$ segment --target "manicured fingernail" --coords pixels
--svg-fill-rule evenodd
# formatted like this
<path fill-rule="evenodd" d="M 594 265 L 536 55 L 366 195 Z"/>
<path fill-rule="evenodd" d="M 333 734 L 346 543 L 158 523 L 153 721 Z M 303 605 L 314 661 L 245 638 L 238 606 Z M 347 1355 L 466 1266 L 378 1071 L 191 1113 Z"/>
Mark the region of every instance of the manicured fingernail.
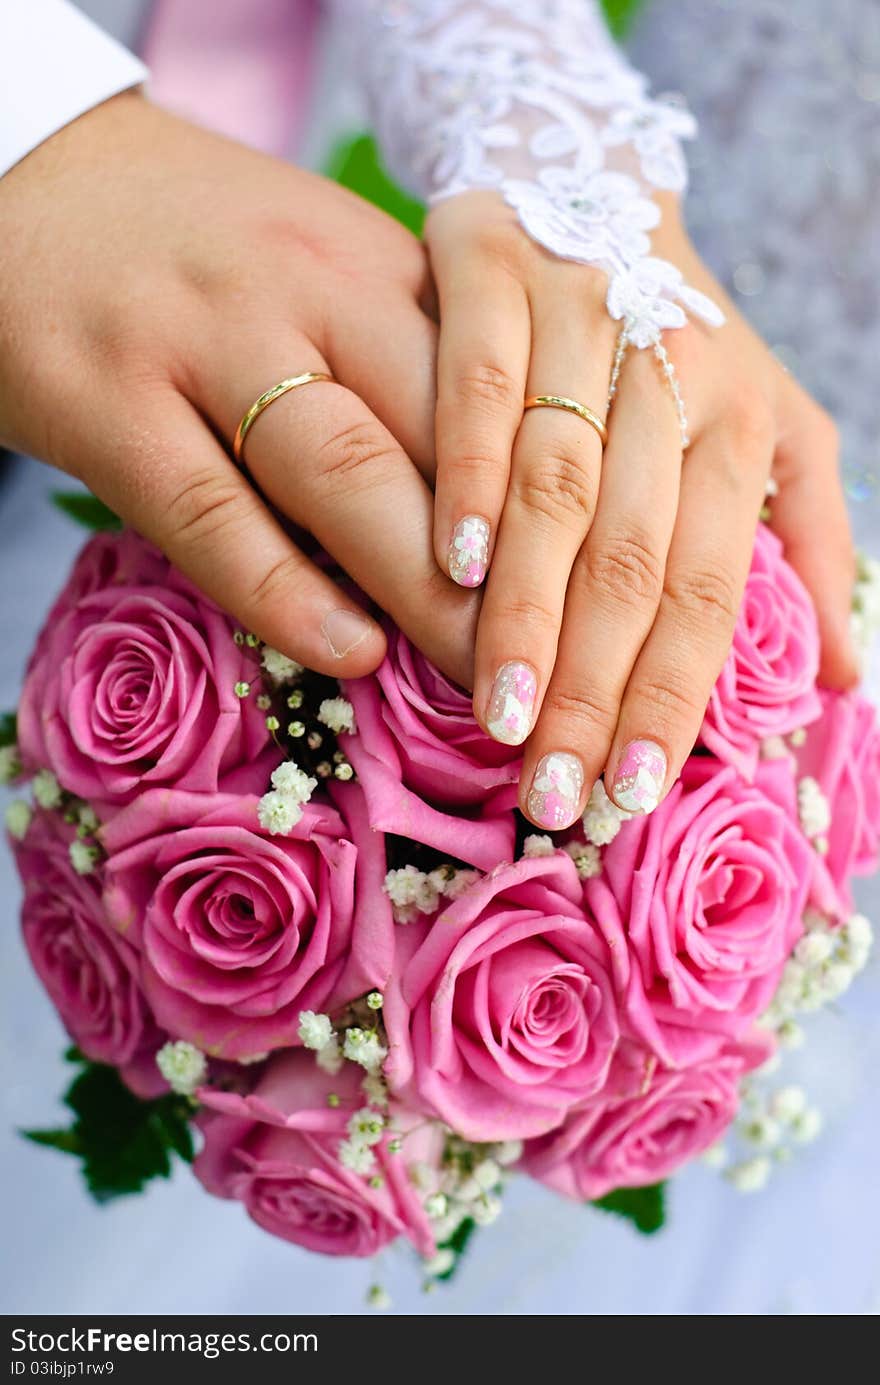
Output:
<path fill-rule="evenodd" d="M 551 830 L 561 830 L 571 825 L 577 817 L 584 779 L 584 770 L 580 759 L 575 755 L 565 752 L 552 752 L 542 757 L 535 771 L 527 801 L 529 815 L 537 823 Z"/>
<path fill-rule="evenodd" d="M 651 813 L 658 805 L 667 777 L 667 760 L 664 751 L 654 742 L 640 739 L 630 742 L 623 751 L 613 781 L 611 795 L 618 807 L 630 812 L 646 814 Z"/>
<path fill-rule="evenodd" d="M 512 661 L 502 666 L 496 675 L 488 705 L 487 726 L 492 737 L 498 741 L 511 745 L 517 745 L 523 742 L 530 733 L 537 690 L 537 682 L 534 672 L 522 662 Z"/>
<path fill-rule="evenodd" d="M 487 572 L 490 529 L 489 523 L 482 517 L 470 515 L 460 520 L 454 527 L 447 554 L 448 570 L 451 577 L 459 585 L 469 588 L 480 586 Z"/>
<path fill-rule="evenodd" d="M 337 658 L 342 658 L 349 654 L 367 638 L 372 628 L 372 622 L 365 616 L 347 609 L 339 609 L 330 612 L 324 619 L 322 626 L 322 632 L 333 655 Z"/>

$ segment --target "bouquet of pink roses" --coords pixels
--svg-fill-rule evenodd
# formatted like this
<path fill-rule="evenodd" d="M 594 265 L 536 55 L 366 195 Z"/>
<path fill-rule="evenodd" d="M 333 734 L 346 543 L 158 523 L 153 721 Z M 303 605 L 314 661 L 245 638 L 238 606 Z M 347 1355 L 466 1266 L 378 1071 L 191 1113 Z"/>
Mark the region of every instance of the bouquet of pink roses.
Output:
<path fill-rule="evenodd" d="M 872 933 L 852 902 L 850 878 L 876 868 L 880 843 L 880 728 L 860 694 L 832 695 L 817 689 L 818 639 L 813 607 L 769 530 L 761 528 L 733 649 L 716 687 L 698 746 L 675 787 L 650 817 L 622 813 L 597 785 L 579 827 L 553 837 L 533 834 L 515 808 L 520 753 L 485 736 L 466 696 L 390 627 L 387 657 L 375 675 L 341 685 L 303 669 L 235 625 L 134 533 L 100 533 L 86 545 L 37 642 L 2 762 L 6 778 L 29 783 L 32 799 L 14 802 L 6 816 L 24 887 L 23 934 L 32 961 L 75 1045 L 71 1129 L 29 1134 L 79 1156 L 97 1197 L 135 1190 L 199 1141 L 193 1169 L 208 1192 L 238 1200 L 267 1231 L 318 1252 L 367 1257 L 398 1237 L 410 1240 L 432 1277 L 448 1276 L 471 1230 L 494 1220 L 509 1176 L 524 1174 L 577 1201 L 594 1201 L 652 1231 L 662 1220 L 662 1181 L 704 1151 L 719 1163 L 725 1135 L 743 1146 L 726 1172 L 743 1189 L 764 1183 L 776 1152 L 816 1133 L 817 1117 L 798 1088 L 770 1083 L 768 1059 L 801 1037 L 798 1015 L 839 997 L 866 960 Z"/>

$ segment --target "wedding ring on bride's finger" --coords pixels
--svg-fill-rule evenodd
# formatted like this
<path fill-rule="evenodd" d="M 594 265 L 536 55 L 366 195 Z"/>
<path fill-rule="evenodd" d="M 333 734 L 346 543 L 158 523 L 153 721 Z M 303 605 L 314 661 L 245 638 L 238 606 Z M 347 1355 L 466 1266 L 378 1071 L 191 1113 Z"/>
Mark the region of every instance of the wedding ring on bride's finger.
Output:
<path fill-rule="evenodd" d="M 595 431 L 599 437 L 603 448 L 607 445 L 608 437 L 606 425 L 600 416 L 587 406 L 569 397 L 548 394 L 530 396 L 524 400 L 524 412 L 534 408 L 553 408 L 562 410 L 572 413 L 590 425 Z"/>
<path fill-rule="evenodd" d="M 259 396 L 243 416 L 236 431 L 233 443 L 233 454 L 236 461 L 241 463 L 244 443 L 257 418 L 270 404 L 292 390 L 312 383 L 323 382 L 335 383 L 334 377 L 328 373 L 320 372 L 305 372 L 294 376 L 283 379 Z"/>

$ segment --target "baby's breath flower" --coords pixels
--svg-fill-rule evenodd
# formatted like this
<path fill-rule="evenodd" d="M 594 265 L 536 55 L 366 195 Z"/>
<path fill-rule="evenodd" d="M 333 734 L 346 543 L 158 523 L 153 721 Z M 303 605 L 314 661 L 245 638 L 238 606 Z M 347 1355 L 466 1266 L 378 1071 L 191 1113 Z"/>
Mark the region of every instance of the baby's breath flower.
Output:
<path fill-rule="evenodd" d="M 249 682 L 245 680 L 239 680 L 234 685 L 233 690 L 236 697 L 242 700 L 246 699 L 250 695 L 251 686 Z"/>
<path fill-rule="evenodd" d="M 362 1080 L 361 1088 L 372 1106 L 380 1108 L 387 1107 L 389 1098 L 387 1086 L 383 1078 L 377 1073 L 368 1072 Z"/>
<path fill-rule="evenodd" d="M 763 760 L 792 759 L 791 754 L 782 736 L 775 735 L 765 738 L 760 745 L 760 755 Z"/>
<path fill-rule="evenodd" d="M 564 849 L 574 862 L 579 878 L 584 880 L 596 877 L 602 872 L 600 849 L 592 842 L 585 842 L 571 841 L 565 844 Z"/>
<path fill-rule="evenodd" d="M 594 785 L 582 819 L 585 836 L 588 842 L 597 846 L 609 845 L 617 835 L 623 823 L 633 815 L 617 807 L 609 797 L 601 780 Z"/>
<path fill-rule="evenodd" d="M 338 1037 L 335 1033 L 329 1041 L 316 1052 L 316 1062 L 319 1068 L 330 1075 L 334 1075 L 340 1071 L 344 1061 Z"/>
<path fill-rule="evenodd" d="M 348 782 L 353 778 L 354 774 L 353 768 L 348 762 L 344 762 L 337 765 L 334 770 L 334 777 L 341 782 Z"/>
<path fill-rule="evenodd" d="M 523 845 L 523 857 L 530 859 L 552 856 L 555 852 L 556 848 L 552 838 L 548 835 L 532 834 L 525 838 Z"/>
<path fill-rule="evenodd" d="M 807 1103 L 805 1091 L 796 1085 L 790 1085 L 780 1089 L 773 1094 L 770 1100 L 770 1111 L 775 1118 L 785 1124 L 789 1124 L 800 1117 L 806 1108 Z"/>
<path fill-rule="evenodd" d="M 378 1072 L 387 1056 L 387 1049 L 383 1046 L 375 1033 L 356 1027 L 346 1030 L 343 1048 L 345 1058 L 358 1063 L 369 1072 Z"/>
<path fill-rule="evenodd" d="M 811 1142 L 817 1138 L 821 1131 L 823 1123 L 821 1113 L 815 1108 L 808 1107 L 793 1120 L 790 1127 L 792 1136 L 800 1143 L 806 1144 Z"/>
<path fill-rule="evenodd" d="M 318 720 L 325 725 L 336 734 L 347 733 L 354 733 L 356 729 L 354 710 L 352 705 L 347 699 L 340 697 L 322 700 L 318 710 Z"/>
<path fill-rule="evenodd" d="M 301 805 L 288 795 L 275 789 L 261 796 L 258 805 L 257 813 L 260 826 L 271 835 L 287 835 L 303 816 Z"/>
<path fill-rule="evenodd" d="M 305 1010 L 299 1013 L 298 1036 L 305 1047 L 315 1050 L 320 1050 L 330 1043 L 334 1036 L 332 1022 L 327 1014 Z"/>
<path fill-rule="evenodd" d="M 779 1143 L 782 1133 L 779 1123 L 770 1116 L 760 1113 L 740 1126 L 740 1131 L 744 1139 L 749 1143 L 763 1149 L 769 1149 L 774 1147 Z"/>
<path fill-rule="evenodd" d="M 794 949 L 794 956 L 805 968 L 812 969 L 825 963 L 832 955 L 834 951 L 834 942 L 829 933 L 814 931 L 800 938 Z"/>
<path fill-rule="evenodd" d="M 6 829 L 14 839 L 21 841 L 25 838 L 33 815 L 30 804 L 25 799 L 17 799 L 8 804 L 5 811 L 4 818 Z"/>
<path fill-rule="evenodd" d="M 22 767 L 16 745 L 7 745 L 0 748 L 0 783 L 8 784 L 18 777 L 22 771 Z"/>
<path fill-rule="evenodd" d="M 420 913 L 427 914 L 435 912 L 439 903 L 438 890 L 428 875 L 411 865 L 392 870 L 387 873 L 382 887 L 392 903 L 395 922 L 402 924 L 411 923 Z"/>
<path fill-rule="evenodd" d="M 49 810 L 57 808 L 60 804 L 62 799 L 62 790 L 59 782 L 53 772 L 47 769 L 42 769 L 35 775 L 32 784 L 34 799 L 40 807 Z"/>
<path fill-rule="evenodd" d="M 436 1192 L 429 1195 L 425 1200 L 424 1205 L 426 1213 L 433 1221 L 442 1218 L 446 1215 L 448 1208 L 448 1200 L 445 1194 L 441 1192 Z"/>
<path fill-rule="evenodd" d="M 447 877 L 440 892 L 447 899 L 454 901 L 460 897 L 477 881 L 481 878 L 480 872 L 473 869 L 462 869 L 452 871 Z M 432 883 L 437 872 L 432 872 L 428 879 Z"/>
<path fill-rule="evenodd" d="M 385 1311 L 391 1308 L 392 1304 L 391 1296 L 383 1286 L 374 1283 L 369 1289 L 367 1295 L 367 1302 L 369 1306 L 378 1311 Z"/>
<path fill-rule="evenodd" d="M 765 1155 L 758 1155 L 750 1159 L 739 1163 L 726 1170 L 725 1176 L 739 1192 L 754 1192 L 763 1189 L 769 1178 L 772 1167 L 770 1159 Z"/>
<path fill-rule="evenodd" d="M 777 1030 L 777 1037 L 781 1046 L 789 1050 L 794 1050 L 801 1047 L 805 1041 L 805 1035 L 801 1026 L 795 1021 L 791 1019 L 786 1019 L 779 1026 Z"/>
<path fill-rule="evenodd" d="M 340 1142 L 338 1153 L 340 1162 L 344 1167 L 355 1173 L 362 1175 L 370 1174 L 376 1165 L 375 1155 L 367 1145 L 349 1139 Z"/>
<path fill-rule="evenodd" d="M 366 997 L 366 1002 L 368 1007 L 373 1010 L 380 1010 L 384 1003 L 384 998 L 381 992 L 377 991 L 371 991 Z"/>
<path fill-rule="evenodd" d="M 798 781 L 797 796 L 799 817 L 802 828 L 807 837 L 813 839 L 823 837 L 827 832 L 831 823 L 830 806 L 817 781 L 812 776 L 805 776 Z"/>
<path fill-rule="evenodd" d="M 204 1053 L 187 1041 L 180 1040 L 175 1042 L 169 1041 L 160 1048 L 156 1055 L 156 1064 L 161 1074 L 174 1092 L 183 1095 L 191 1095 L 204 1080 L 208 1068 Z"/>
<path fill-rule="evenodd" d="M 724 1168 L 728 1159 L 728 1153 L 724 1144 L 719 1142 L 704 1151 L 701 1157 L 704 1164 L 713 1169 L 719 1170 Z"/>
<path fill-rule="evenodd" d="M 436 1277 L 448 1274 L 455 1264 L 455 1253 L 448 1247 L 437 1251 L 434 1256 L 424 1261 L 424 1270 L 429 1276 Z"/>
<path fill-rule="evenodd" d="M 69 857 L 74 870 L 79 875 L 85 876 L 92 873 L 100 857 L 100 850 L 95 846 L 89 845 L 83 841 L 76 839 L 69 844 Z"/>
<path fill-rule="evenodd" d="M 378 1144 L 382 1139 L 385 1127 L 385 1118 L 380 1112 L 369 1107 L 365 1107 L 352 1115 L 348 1122 L 348 1128 L 351 1140 L 355 1143 L 371 1146 Z"/>
<path fill-rule="evenodd" d="M 83 802 L 77 806 L 77 815 L 79 827 L 85 834 L 90 835 L 96 832 L 99 826 L 99 820 L 97 815 L 93 808 L 88 804 Z"/>
<path fill-rule="evenodd" d="M 493 1223 L 500 1214 L 502 1207 L 500 1199 L 490 1194 L 486 1194 L 480 1200 L 473 1204 L 470 1210 L 471 1215 L 478 1226 L 487 1226 Z"/>
<path fill-rule="evenodd" d="M 262 667 L 276 684 L 280 684 L 292 681 L 303 672 L 303 666 L 269 646 L 264 646 L 261 658 Z"/>
<path fill-rule="evenodd" d="M 273 788 L 289 797 L 298 804 L 308 802 L 314 790 L 317 786 L 317 781 L 302 770 L 298 766 L 294 761 L 285 761 L 272 772 L 271 781 Z"/>
<path fill-rule="evenodd" d="M 497 1163 L 503 1167 L 508 1167 L 518 1162 L 522 1155 L 524 1146 L 522 1140 L 508 1140 L 497 1144 L 492 1147 L 493 1156 Z"/>

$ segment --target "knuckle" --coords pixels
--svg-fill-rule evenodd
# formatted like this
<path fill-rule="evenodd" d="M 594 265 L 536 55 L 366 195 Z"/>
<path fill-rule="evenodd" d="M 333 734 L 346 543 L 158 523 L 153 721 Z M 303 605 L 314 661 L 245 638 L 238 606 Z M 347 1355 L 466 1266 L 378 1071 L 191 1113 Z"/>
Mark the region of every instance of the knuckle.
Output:
<path fill-rule="evenodd" d="M 508 370 L 498 364 L 484 363 L 464 369 L 457 377 L 454 385 L 456 408 L 463 403 L 466 407 L 495 412 L 519 407 L 522 402 L 522 392 Z"/>
<path fill-rule="evenodd" d="M 393 461 L 393 447 L 390 440 L 376 423 L 370 420 L 356 422 L 338 430 L 317 447 L 315 457 L 319 472 L 325 481 L 349 483 L 369 471 L 373 476 L 376 467 L 385 466 Z"/>
<path fill-rule="evenodd" d="M 775 431 L 773 414 L 769 403 L 752 387 L 740 386 L 733 389 L 725 404 L 722 427 L 737 455 L 754 456 L 763 459 L 771 449 Z"/>
<path fill-rule="evenodd" d="M 682 726 L 694 729 L 694 738 L 705 714 L 707 700 L 698 689 L 692 678 L 690 670 L 676 670 L 670 666 L 654 676 L 639 681 L 637 694 L 639 701 L 650 710 L 654 725 L 668 727 Z"/>
<path fill-rule="evenodd" d="M 715 569 L 705 566 L 671 574 L 666 578 L 665 593 L 682 618 L 689 623 L 708 623 L 732 629 L 735 623 L 739 607 L 739 594 L 735 578 L 720 564 Z"/>
<path fill-rule="evenodd" d="M 497 627 L 523 632 L 544 633 L 558 628 L 560 616 L 560 612 L 533 596 L 524 595 L 510 597 L 504 604 L 497 617 Z"/>
<path fill-rule="evenodd" d="M 545 454 L 540 470 L 530 466 L 515 483 L 516 495 L 527 509 L 542 515 L 553 523 L 564 522 L 569 525 L 575 520 L 584 527 L 590 522 L 595 507 L 596 484 L 579 461 L 558 448 Z"/>
<path fill-rule="evenodd" d="M 195 472 L 171 497 L 166 509 L 171 540 L 190 544 L 201 542 L 210 537 L 215 537 L 233 526 L 237 528 L 241 521 L 241 493 L 236 483 L 215 472 Z"/>
<path fill-rule="evenodd" d="M 541 710 L 542 723 L 549 724 L 550 719 L 576 729 L 576 736 L 594 736 L 599 729 L 607 738 L 616 721 L 618 707 L 585 690 L 580 690 L 570 687 L 550 685 Z M 597 748 L 594 740 L 589 742 L 592 754 Z"/>
<path fill-rule="evenodd" d="M 484 223 L 475 233 L 475 250 L 495 268 L 502 268 L 518 278 L 522 275 L 529 256 L 531 245 L 513 212 L 510 216 L 499 215 Z"/>
<path fill-rule="evenodd" d="M 301 561 L 296 553 L 290 553 L 273 563 L 263 574 L 246 595 L 247 608 L 256 614 L 271 608 L 281 601 L 288 603 L 292 592 L 300 592 L 302 585 Z M 259 625 L 259 614 L 253 623 Z"/>
<path fill-rule="evenodd" d="M 661 560 L 647 540 L 636 534 L 630 533 L 609 538 L 594 544 L 588 543 L 584 555 L 586 575 L 591 586 L 616 601 L 644 604 L 658 604 L 662 593 L 663 571 Z"/>

